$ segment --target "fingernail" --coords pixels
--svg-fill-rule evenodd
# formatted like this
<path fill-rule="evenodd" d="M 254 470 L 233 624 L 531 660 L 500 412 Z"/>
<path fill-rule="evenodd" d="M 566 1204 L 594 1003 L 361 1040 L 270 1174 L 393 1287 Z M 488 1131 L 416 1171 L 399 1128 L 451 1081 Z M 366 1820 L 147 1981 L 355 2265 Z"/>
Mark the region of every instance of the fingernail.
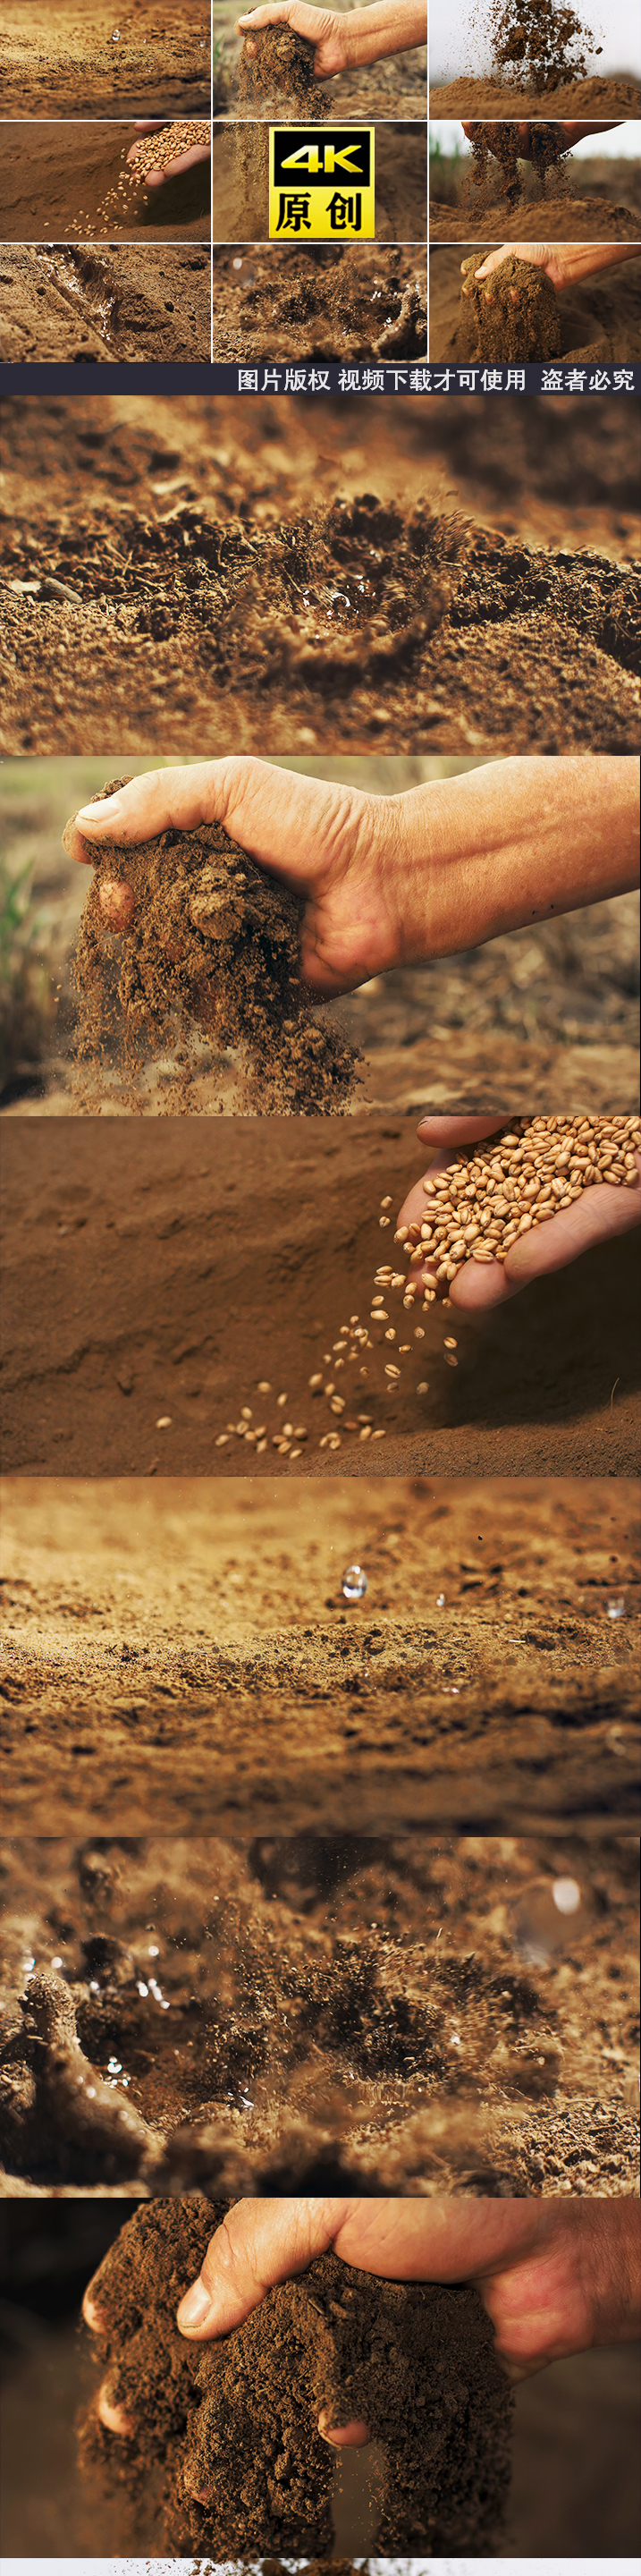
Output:
<path fill-rule="evenodd" d="M 113 796 L 100 800 L 99 804 L 91 803 L 86 807 L 78 810 L 75 821 L 80 824 L 84 821 L 100 824 L 103 820 L 108 819 L 121 812 L 121 804 L 120 795 L 116 792 Z"/>
<path fill-rule="evenodd" d="M 177 2317 L 179 2330 L 194 2329 L 203 2324 L 211 2309 L 211 2299 L 203 2283 L 199 2278 L 191 2287 L 180 2304 Z"/>

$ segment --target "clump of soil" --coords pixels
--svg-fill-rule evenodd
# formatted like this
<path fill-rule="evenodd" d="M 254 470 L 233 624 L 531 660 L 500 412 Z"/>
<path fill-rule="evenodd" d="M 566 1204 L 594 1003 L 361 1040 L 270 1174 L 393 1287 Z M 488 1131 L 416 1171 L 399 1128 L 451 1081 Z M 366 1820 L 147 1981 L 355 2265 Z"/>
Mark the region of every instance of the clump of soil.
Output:
<path fill-rule="evenodd" d="M 563 79 L 586 78 L 589 60 L 603 51 L 602 46 L 593 43 L 590 31 L 571 5 L 557 7 L 554 0 L 492 0 L 491 14 L 492 36 L 492 62 L 502 73 L 517 74 L 522 81 L 528 81 L 537 95 L 556 89 Z"/>
<path fill-rule="evenodd" d="M 322 84 L 317 81 L 314 71 L 315 46 L 287 25 L 276 23 L 261 30 L 255 29 L 243 44 L 238 73 L 238 95 L 242 110 L 251 116 L 264 112 L 268 100 L 283 100 L 305 121 L 319 122 L 327 114 L 327 101 Z"/>
<path fill-rule="evenodd" d="M 496 192 L 496 176 L 489 166 L 491 161 L 497 162 L 501 171 L 505 196 L 509 206 L 514 207 L 525 194 L 524 165 L 520 160 L 520 138 L 518 124 L 482 122 L 475 126 L 472 138 L 472 167 L 466 176 L 465 195 L 475 195 L 475 210 L 481 212 Z M 535 196 L 545 198 L 549 171 L 555 169 L 563 185 L 567 174 L 560 168 L 570 149 L 559 128 L 547 121 L 533 127 L 530 145 L 535 177 Z"/>
<path fill-rule="evenodd" d="M 283 1114 L 336 1114 L 353 1083 L 356 1051 L 331 1021 L 314 1012 L 297 964 L 303 900 L 265 875 L 216 822 L 187 835 L 171 828 L 134 851 L 111 840 L 96 853 L 95 872 L 80 928 L 74 966 L 79 1002 L 78 1063 L 89 1066 L 97 1082 L 104 1052 L 120 1061 L 132 1084 L 132 1106 L 136 1106 L 136 1077 L 150 1057 L 172 1050 L 177 1069 L 177 1106 L 187 1097 L 193 1073 L 196 1030 L 222 1048 L 240 1052 L 240 1102 Z M 131 915 L 122 931 L 110 929 L 101 906 L 101 887 L 120 882 L 133 896 Z M 97 803 L 126 781 L 109 781 Z"/>
<path fill-rule="evenodd" d="M 151 2503 L 154 2473 L 163 2475 L 160 2511 L 164 2546 L 219 2555 L 256 2549 L 331 2553 L 333 2454 L 316 2429 L 323 2407 L 337 2426 L 359 2417 L 385 2449 L 378 2542 L 381 2548 L 487 2549 L 500 2531 L 509 2483 L 512 2394 L 495 2354 L 491 2326 L 476 2289 L 380 2281 L 328 2253 L 300 2276 L 271 2290 L 239 2331 L 208 2347 L 191 2347 L 179 2335 L 174 2318 L 180 2297 L 198 2271 L 215 2226 L 226 2214 L 225 2204 L 160 2200 L 134 2213 L 96 2276 L 95 2293 L 107 2328 L 100 2340 L 101 2371 L 107 2368 L 111 2395 L 137 2419 L 138 2429 L 125 2441 L 106 2432 L 91 2412 L 81 2428 L 81 2457 L 86 2470 L 99 2470 L 107 2488 L 125 2482 L 138 2509 Z M 191 2486 L 212 2494 L 205 2505 L 190 2495 Z"/>
<path fill-rule="evenodd" d="M 273 245 L 251 251 L 243 265 L 247 277 L 234 275 L 230 251 L 215 252 L 214 359 L 229 361 L 264 357 L 277 344 L 280 359 L 354 359 L 378 356 L 416 358 L 427 356 L 427 281 L 425 264 L 414 266 L 411 252 L 357 244 Z"/>
<path fill-rule="evenodd" d="M 541 360 L 560 354 L 560 327 L 554 288 L 543 270 L 510 254 L 489 277 L 477 281 L 477 271 L 487 255 L 482 248 L 463 262 L 464 282 L 461 289 L 462 314 L 471 357 L 503 363 L 512 360 Z"/>

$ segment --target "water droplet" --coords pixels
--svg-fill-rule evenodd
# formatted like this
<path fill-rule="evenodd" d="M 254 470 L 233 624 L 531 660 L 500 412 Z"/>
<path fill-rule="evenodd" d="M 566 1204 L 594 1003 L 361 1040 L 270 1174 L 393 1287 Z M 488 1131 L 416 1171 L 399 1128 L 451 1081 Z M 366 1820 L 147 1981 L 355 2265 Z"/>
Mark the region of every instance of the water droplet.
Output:
<path fill-rule="evenodd" d="M 441 1607 L 445 1606 L 445 1596 L 443 1592 L 436 1598 L 436 1606 Z"/>
<path fill-rule="evenodd" d="M 100 1987 L 98 1981 L 90 1981 L 89 1991 L 94 1994 L 100 1994 Z"/>
<path fill-rule="evenodd" d="M 341 1579 L 341 1588 L 343 1596 L 348 1602 L 362 1599 L 367 1589 L 367 1577 L 359 1564 L 352 1564 L 345 1569 Z"/>
<path fill-rule="evenodd" d="M 625 1614 L 625 1605 L 623 1597 L 619 1597 L 608 1602 L 607 1613 L 608 1618 L 612 1621 L 622 1618 Z"/>
<path fill-rule="evenodd" d="M 581 1903 L 581 1890 L 579 1884 L 571 1878 L 565 1878 L 554 1881 L 552 1885 L 552 1895 L 555 1906 L 562 1915 L 567 1916 L 574 1914 L 578 1909 Z"/>
<path fill-rule="evenodd" d="M 55 1956 L 51 1962 L 52 1968 L 57 1969 L 61 1968 L 63 1965 L 63 1960 L 62 1956 Z"/>
<path fill-rule="evenodd" d="M 155 1944 L 150 1944 L 148 1950 L 148 1955 L 151 1957 L 158 1957 L 160 1954 L 159 1946 Z"/>
<path fill-rule="evenodd" d="M 149 1988 L 147 1984 L 139 1981 L 137 1986 L 138 1994 L 146 1998 L 149 1992 Z"/>
<path fill-rule="evenodd" d="M 117 2075 L 122 2073 L 122 2066 L 121 2062 L 112 2057 L 108 2062 L 108 2074 Z"/>
<path fill-rule="evenodd" d="M 115 43 L 119 42 L 121 37 L 121 32 L 118 27 L 112 31 L 112 42 Z"/>

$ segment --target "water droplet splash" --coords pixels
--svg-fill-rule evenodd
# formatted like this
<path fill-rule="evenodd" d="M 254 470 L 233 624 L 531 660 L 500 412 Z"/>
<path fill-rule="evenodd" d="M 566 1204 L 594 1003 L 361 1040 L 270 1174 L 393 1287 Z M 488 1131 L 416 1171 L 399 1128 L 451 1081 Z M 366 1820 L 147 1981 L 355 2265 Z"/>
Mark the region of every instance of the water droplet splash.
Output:
<path fill-rule="evenodd" d="M 581 1890 L 578 1882 L 570 1878 L 565 1878 L 554 1881 L 552 1887 L 552 1894 L 554 1903 L 558 1911 L 564 1916 L 569 1916 L 576 1913 L 581 1903 Z"/>
<path fill-rule="evenodd" d="M 121 39 L 121 32 L 119 28 L 117 28 L 112 31 L 112 43 L 117 44 Z"/>
<path fill-rule="evenodd" d="M 345 1569 L 341 1579 L 341 1589 L 344 1599 L 351 1602 L 362 1599 L 367 1590 L 367 1577 L 360 1564 L 352 1564 Z"/>
<path fill-rule="evenodd" d="M 445 1607 L 445 1596 L 442 1592 L 436 1599 L 436 1607 Z"/>
<path fill-rule="evenodd" d="M 609 1620 L 614 1621 L 621 1619 L 625 1614 L 625 1603 L 622 1597 L 609 1600 L 607 1608 L 607 1615 Z"/>

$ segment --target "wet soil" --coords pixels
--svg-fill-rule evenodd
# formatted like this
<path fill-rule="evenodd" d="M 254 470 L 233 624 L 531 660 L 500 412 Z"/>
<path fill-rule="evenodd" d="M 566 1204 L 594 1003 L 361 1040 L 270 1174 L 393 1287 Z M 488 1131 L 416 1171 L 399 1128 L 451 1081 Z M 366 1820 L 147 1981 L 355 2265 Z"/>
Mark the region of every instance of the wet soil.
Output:
<path fill-rule="evenodd" d="M 263 1833 L 247 1844 L 202 1839 L 13 1842 L 1 1846 L 3 1986 L 0 2001 L 0 2184 L 141 2195 L 190 2189 L 261 2192 L 335 2188 L 493 2196 L 616 2195 L 636 2189 L 635 2046 L 638 2009 L 638 1847 L 629 1841 L 541 1836 L 444 1842 L 418 1834 L 317 1838 L 313 1831 L 287 1840 Z M 576 1910 L 563 1916 L 554 1897 L 569 1882 Z"/>
<path fill-rule="evenodd" d="M 8 752 L 101 751 L 107 725 L 122 754 L 166 748 L 169 721 L 173 753 L 211 751 L 410 751 L 637 751 L 639 734 L 635 625 L 639 580 L 625 559 L 635 541 L 637 463 L 635 406 L 548 397 L 497 414 L 463 399 L 406 401 L 324 399 L 322 416 L 304 400 L 148 397 L 5 400 L 2 571 L 5 620 L 3 749 Z M 30 595 L 35 560 L 38 580 L 52 574 L 72 596 Z M 151 607 L 164 613 L 164 634 L 149 636 Z M 342 574 L 343 604 L 336 611 L 336 564 Z M 300 606 L 303 574 L 310 605 Z"/>
<path fill-rule="evenodd" d="M 268 130 L 260 124 L 237 124 L 232 128 L 219 122 L 213 127 L 213 240 L 217 243 L 266 241 L 269 233 L 268 166 Z M 376 127 L 375 148 L 375 236 L 378 242 L 424 243 L 427 235 L 427 146 L 425 125 L 390 123 Z"/>
<path fill-rule="evenodd" d="M 564 82 L 542 93 L 491 75 L 479 78 L 464 75 L 439 85 L 430 85 L 429 108 L 433 118 L 462 120 L 541 117 L 593 121 L 638 119 L 641 111 L 641 89 L 637 80 L 620 77 L 604 79 L 597 76 Z"/>
<path fill-rule="evenodd" d="M 3 1687 L 4 1829 L 61 1834 L 176 1832 L 265 1834 L 267 1816 L 274 1832 L 502 1831 L 634 1828 L 637 1820 L 636 1493 L 622 1479 L 512 1482 L 447 1475 L 458 1449 L 451 1438 L 441 1478 L 336 1480 L 328 1493 L 309 1477 L 288 1504 L 280 1481 L 176 1482 L 161 1459 L 154 1475 L 76 1483 L 30 1477 L 6 1482 L 4 1493 L 5 1653 Z M 358 1560 L 369 1584 L 361 1603 L 345 1604 L 342 1568 Z M 112 1411 L 131 1402 L 113 1373 Z M 609 1599 L 624 1600 L 623 1617 L 610 1620 Z M 503 1440 L 509 1469 L 515 1445 Z"/>
<path fill-rule="evenodd" d="M 96 2355 L 118 2397 L 142 2427 L 123 2444 L 104 2432 L 90 2409 L 81 2433 L 82 2465 L 108 2491 L 125 2482 L 142 2530 L 156 2522 L 172 2551 L 331 2550 L 333 2457 L 315 2426 L 323 2405 L 338 2423 L 359 2411 L 382 2450 L 378 2539 L 381 2546 L 405 2549 L 426 2538 L 431 2547 L 488 2547 L 498 2540 L 507 2503 L 513 2395 L 494 2353 L 492 2328 L 476 2289 L 379 2281 L 329 2254 L 312 2263 L 303 2275 L 270 2291 L 251 2317 L 222 2345 L 190 2350 L 178 2334 L 174 2316 L 182 2285 L 198 2271 L 216 2222 L 226 2217 L 228 2203 L 161 2201 L 132 2215 L 98 2273 L 96 2292 L 106 2324 Z M 189 2493 L 192 2484 L 212 2494 L 202 2506 Z"/>
<path fill-rule="evenodd" d="M 385 1476 L 398 1471 L 634 1474 L 638 1402 L 638 1358 L 634 1314 L 639 1249 L 635 1233 L 600 1244 L 567 1269 L 537 1280 L 505 1307 L 455 1315 L 457 1368 L 445 1364 L 448 1309 L 437 1303 L 423 1312 L 420 1333 L 395 1296 L 392 1324 L 399 1327 L 392 1380 L 385 1331 L 368 1320 L 380 1250 L 380 1203 L 390 1197 L 392 1215 L 430 1158 L 405 1128 L 373 1117 L 338 1121 L 270 1120 L 268 1165 L 258 1120 L 149 1122 L 83 1120 L 8 1122 L 4 1141 L 3 1464 L 10 1474 L 164 1474 Z M 290 1422 L 293 1458 L 273 1448 Z M 367 1443 L 360 1441 L 361 1414 L 371 1424 Z"/>
<path fill-rule="evenodd" d="M 210 354 L 210 253 L 173 247 L 144 251 L 117 243 L 102 251 L 92 244 L 46 249 L 29 245 L 3 248 L 0 258 L 0 286 L 4 290 L 0 326 L 0 359 L 4 361 L 112 362 L 207 361 Z"/>
<path fill-rule="evenodd" d="M 303 900 L 267 876 L 217 823 L 187 835 L 171 828 L 134 853 L 111 839 L 98 854 L 80 927 L 74 969 L 79 1005 L 77 1056 L 85 1111 L 100 1113 L 103 1057 L 119 1061 L 127 1082 L 130 1107 L 138 1106 L 138 1076 L 150 1058 L 173 1055 L 177 1078 L 166 1108 L 179 1113 L 189 1102 L 197 1031 L 220 1050 L 233 1049 L 239 1060 L 239 1107 L 250 1104 L 255 1113 L 333 1114 L 354 1086 L 355 1053 L 328 1015 L 313 1008 L 298 967 Z M 109 929 L 100 902 L 104 888 L 122 888 L 128 918 L 124 931 Z M 118 777 L 105 783 L 103 797 L 127 782 Z M 68 848 L 76 837 L 73 819 L 64 833 Z"/>
<path fill-rule="evenodd" d="M 24 129 L 6 128 L 0 179 L 0 220 L 4 241 L 41 242 L 82 241 L 117 238 L 149 242 L 210 239 L 210 164 L 203 161 L 178 179 L 168 180 L 160 191 L 130 184 L 126 155 L 137 138 L 134 126 L 103 122 L 92 126 L 54 125 L 45 121 L 29 127 L 29 149 L 25 150 Z"/>
<path fill-rule="evenodd" d="M 116 15 L 99 0 L 59 0 L 49 26 L 47 9 L 34 13 L 33 0 L 6 0 L 0 37 L 0 66 L 3 116 L 18 119 L 102 117 L 110 113 L 130 117 L 209 111 L 210 13 L 203 0 L 173 0 L 167 23 L 160 28 L 155 0 L 129 0 L 119 43 L 112 41 Z"/>
<path fill-rule="evenodd" d="M 560 353 L 560 331 L 555 291 L 543 270 L 509 255 L 489 282 L 477 281 L 477 272 L 486 254 L 481 246 L 458 264 L 462 279 L 459 295 L 459 338 L 464 357 L 489 361 L 539 360 L 552 358 Z"/>
<path fill-rule="evenodd" d="M 430 357 L 444 363 L 503 357 L 504 361 L 526 355 L 523 341 L 527 332 L 527 355 L 545 360 L 556 352 L 577 364 L 633 363 L 638 348 L 641 322 L 641 247 L 638 260 L 556 291 L 538 270 L 509 257 L 491 281 L 497 295 L 489 313 L 477 289 L 473 307 L 462 298 L 461 249 L 441 247 L 430 256 Z M 476 267 L 492 245 L 488 241 L 475 249 L 468 264 Z M 503 305 L 512 283 L 518 287 L 519 310 Z"/>
<path fill-rule="evenodd" d="M 425 252 L 412 258 L 408 251 L 375 249 L 365 245 L 273 245 L 254 248 L 240 261 L 231 249 L 214 248 L 214 360 L 246 362 L 263 358 L 352 361 L 359 358 L 414 359 L 427 356 L 427 284 Z"/>
<path fill-rule="evenodd" d="M 454 957 L 377 976 L 335 1007 L 360 1056 L 353 1106 L 418 1115 L 420 1109 L 489 1107 L 501 1113 L 543 1112 L 553 1098 L 559 1113 L 573 1112 L 578 1097 L 587 1111 L 627 1114 L 638 1080 L 639 899 L 632 893 L 538 926 L 535 941 L 526 928 Z M 6 762 L 0 782 L 0 816 L 10 868 L 27 868 L 37 926 L 31 945 L 39 976 L 51 998 L 52 1015 L 16 1032 L 12 1049 L 7 1026 L 7 1074 L 1 1114 L 5 1117 L 66 1116 L 81 1113 L 74 1059 L 78 997 L 72 977 L 72 959 L 86 893 L 86 876 L 61 848 L 65 817 L 103 786 L 104 764 L 64 760 Z M 294 759 L 286 767 L 391 796 L 472 765 L 429 757 L 391 760 L 373 757 L 358 761 Z M 193 1075 L 182 1112 L 205 1117 L 232 1113 L 237 1090 L 234 1056 L 212 1055 L 204 1044 L 192 1049 Z M 171 1094 L 171 1063 L 149 1064 L 138 1078 L 138 1114 L 162 1115 Z M 116 1073 L 108 1050 L 103 1065 L 101 1116 L 128 1115 L 128 1086 Z"/>

